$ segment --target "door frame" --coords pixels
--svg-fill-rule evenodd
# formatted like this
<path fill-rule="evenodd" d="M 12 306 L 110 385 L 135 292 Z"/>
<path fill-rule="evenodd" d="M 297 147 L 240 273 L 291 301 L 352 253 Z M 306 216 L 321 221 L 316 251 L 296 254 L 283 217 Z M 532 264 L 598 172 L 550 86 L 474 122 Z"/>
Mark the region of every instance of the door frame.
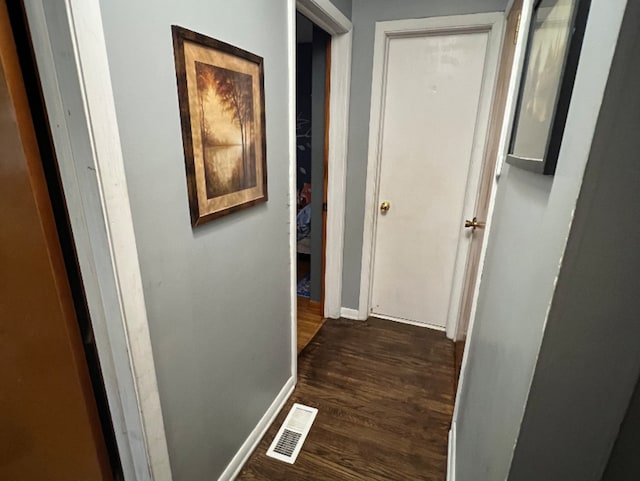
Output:
<path fill-rule="evenodd" d="M 66 203 L 97 347 L 110 411 L 124 475 L 127 481 L 170 481 L 172 477 L 149 332 L 147 315 L 117 122 L 99 0 L 32 0 L 24 4 L 48 115 Z"/>
<path fill-rule="evenodd" d="M 503 40 L 496 88 L 501 91 L 496 92 L 492 109 L 489 132 L 482 177 L 478 192 L 478 198 L 474 214 L 488 223 L 479 239 L 474 239 L 477 245 L 472 245 L 468 263 L 468 269 L 463 290 L 461 311 L 458 321 L 450 336 L 456 342 L 465 340 L 469 331 L 471 320 L 475 315 L 479 290 L 479 281 L 483 267 L 489 233 L 489 227 L 500 169 L 507 153 L 506 146 L 510 137 L 513 122 L 512 116 L 516 106 L 509 89 L 514 72 L 513 67 L 516 58 L 517 46 L 517 38 L 521 29 L 522 5 L 525 0 L 510 0 L 505 13 L 505 35 Z M 478 261 L 474 267 L 472 260 L 474 257 Z M 472 271 L 475 266 L 478 271 Z"/>
<path fill-rule="evenodd" d="M 455 431 L 459 410 L 458 400 L 462 392 L 466 381 L 468 358 L 468 352 L 472 343 L 480 284 L 479 280 L 481 277 L 485 259 L 497 192 L 497 186 L 507 154 L 515 116 L 518 93 L 522 80 L 527 43 L 529 37 L 534 5 L 537 0 L 522 0 L 522 7 L 515 42 L 514 55 L 511 69 L 510 78 L 504 112 L 504 117 L 500 135 L 494 175 L 494 181 L 491 189 L 486 229 L 480 255 L 480 264 L 474 292 L 466 339 L 456 393 L 450 438 L 450 450 L 455 444 Z M 516 0 L 510 0 L 505 13 L 505 19 L 508 18 Z"/>
<path fill-rule="evenodd" d="M 488 33 L 487 51 L 478 114 L 478 119 L 489 119 L 497 77 L 497 71 L 504 32 L 505 18 L 504 12 L 436 17 L 380 22 L 376 23 L 369 135 L 362 259 L 361 268 L 360 298 L 357 319 L 366 320 L 370 313 L 374 249 L 377 220 L 377 203 L 381 160 L 382 104 L 385 88 L 383 76 L 386 71 L 388 46 L 390 38 L 435 33 L 475 31 Z M 446 326 L 447 333 L 456 329 L 460 307 L 460 295 L 465 268 L 459 268 L 464 262 L 457 262 L 453 280 L 456 291 L 452 295 L 452 300 L 458 299 L 457 305 L 450 305 Z M 472 156 L 483 156 L 487 139 L 487 123 L 478 121 L 474 135 L 474 144 Z M 481 159 L 479 166 L 485 161 Z"/>
<path fill-rule="evenodd" d="M 329 102 L 328 145 L 328 172 L 324 172 L 327 179 L 327 202 L 326 241 L 323 247 L 325 252 L 324 299 L 324 317 L 340 318 L 342 299 L 342 282 L 345 210 L 346 206 L 346 175 L 350 88 L 351 82 L 352 22 L 329 0 L 296 0 L 296 10 L 331 35 L 331 52 Z M 294 164 L 293 189 L 295 193 L 295 166 Z"/>

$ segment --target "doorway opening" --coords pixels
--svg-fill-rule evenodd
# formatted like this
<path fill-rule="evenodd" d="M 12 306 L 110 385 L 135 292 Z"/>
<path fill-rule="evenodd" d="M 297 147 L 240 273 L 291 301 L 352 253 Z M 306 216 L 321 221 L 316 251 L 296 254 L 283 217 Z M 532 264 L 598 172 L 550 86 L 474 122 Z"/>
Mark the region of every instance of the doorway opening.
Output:
<path fill-rule="evenodd" d="M 324 296 L 325 286 L 328 147 L 330 64 L 331 36 L 299 12 L 296 15 L 296 214 L 297 330 L 297 352 L 301 352 L 321 328 L 324 320 Z"/>

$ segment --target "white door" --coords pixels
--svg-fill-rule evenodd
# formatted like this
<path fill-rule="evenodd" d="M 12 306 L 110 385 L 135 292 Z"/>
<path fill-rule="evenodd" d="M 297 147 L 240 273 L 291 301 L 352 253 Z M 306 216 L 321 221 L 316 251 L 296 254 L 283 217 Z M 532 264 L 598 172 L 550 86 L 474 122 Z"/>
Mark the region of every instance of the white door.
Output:
<path fill-rule="evenodd" d="M 444 328 L 450 316 L 457 314 L 468 246 L 472 233 L 464 228 L 465 216 L 472 218 L 477 191 L 490 102 L 492 93 L 496 62 L 488 55 L 491 30 L 472 28 L 468 30 L 448 30 L 386 37 L 382 47 L 385 51 L 380 77 L 379 125 L 377 135 L 378 183 L 374 206 L 370 314 Z"/>

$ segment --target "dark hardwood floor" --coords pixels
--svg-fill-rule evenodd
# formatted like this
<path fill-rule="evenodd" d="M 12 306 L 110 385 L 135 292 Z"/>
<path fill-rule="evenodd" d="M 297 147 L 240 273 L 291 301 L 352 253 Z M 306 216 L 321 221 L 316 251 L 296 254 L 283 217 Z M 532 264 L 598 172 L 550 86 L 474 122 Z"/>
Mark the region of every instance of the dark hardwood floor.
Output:
<path fill-rule="evenodd" d="M 293 395 L 237 478 L 242 481 L 365 481 L 444 481 L 446 477 L 447 437 L 453 409 L 454 363 L 454 346 L 442 333 L 423 328 L 374 319 L 365 322 L 329 319 L 299 357 L 299 382 Z M 318 415 L 296 463 L 291 465 L 267 457 L 265 453 L 294 401 L 319 408 Z"/>

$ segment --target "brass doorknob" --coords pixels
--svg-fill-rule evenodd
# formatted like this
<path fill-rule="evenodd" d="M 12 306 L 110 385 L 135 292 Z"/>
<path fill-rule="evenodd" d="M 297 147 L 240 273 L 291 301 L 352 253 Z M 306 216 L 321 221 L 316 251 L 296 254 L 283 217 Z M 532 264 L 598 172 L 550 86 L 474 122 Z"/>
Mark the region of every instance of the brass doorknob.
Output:
<path fill-rule="evenodd" d="M 485 223 L 477 220 L 477 217 L 475 217 L 471 220 L 465 220 L 465 225 L 464 223 L 465 228 L 471 228 L 473 231 L 477 228 L 483 228 L 485 227 Z"/>
<path fill-rule="evenodd" d="M 380 210 L 383 214 L 388 212 L 390 209 L 390 203 L 386 201 L 383 201 L 380 206 Z"/>

